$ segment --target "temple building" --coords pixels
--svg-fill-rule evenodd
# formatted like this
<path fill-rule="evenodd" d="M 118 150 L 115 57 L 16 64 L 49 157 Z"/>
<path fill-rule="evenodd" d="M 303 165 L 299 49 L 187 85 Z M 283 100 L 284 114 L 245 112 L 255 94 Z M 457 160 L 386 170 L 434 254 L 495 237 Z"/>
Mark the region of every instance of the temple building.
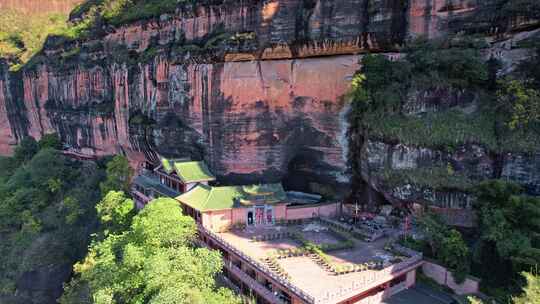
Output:
<path fill-rule="evenodd" d="M 161 158 L 160 164 L 154 170 L 148 170 L 134 179 L 133 193 L 138 206 L 142 207 L 153 198 L 161 196 L 173 197 L 179 202 L 185 214 L 194 218 L 198 226 L 199 244 L 220 251 L 224 261 L 223 273 L 225 282 L 232 288 L 262 304 L 375 304 L 415 284 L 416 270 L 423 263 L 422 254 L 400 246 L 395 240 L 393 233 L 385 234 L 384 230 L 372 231 L 352 225 L 342 219 L 346 211 L 341 202 L 325 200 L 319 195 L 292 191 L 286 192 L 280 183 L 225 186 L 216 186 L 210 183 L 216 179 L 204 162 L 187 160 Z"/>
<path fill-rule="evenodd" d="M 200 184 L 190 191 L 179 196 L 176 199 L 181 202 L 185 213 L 194 217 L 198 223 L 217 231 L 224 231 L 235 225 L 257 226 L 274 224 L 278 220 L 285 220 L 286 202 L 285 204 L 286 195 L 281 184 L 273 184 L 242 186 L 231 186 L 213 187 Z"/>
<path fill-rule="evenodd" d="M 140 174 L 133 179 L 131 186 L 131 193 L 137 208 L 137 209 L 141 209 L 150 201 L 157 198 L 162 197 L 173 197 L 177 196 L 181 193 L 160 183 L 158 179 L 150 172 L 146 171 L 146 172 Z"/>
<path fill-rule="evenodd" d="M 162 157 L 160 159 L 160 165 L 153 170 L 157 175 L 161 183 L 181 193 L 187 192 L 197 185 L 199 184 L 206 185 L 210 182 L 216 180 L 215 176 L 211 173 L 204 161 L 194 161 L 178 159 L 169 159 Z"/>
<path fill-rule="evenodd" d="M 202 161 L 194 161 L 183 159 L 168 159 L 161 156 L 159 165 L 152 170 L 146 168 L 142 169 L 136 177 L 132 180 L 131 192 L 139 209 L 145 205 L 151 200 L 162 196 L 171 197 L 175 197 L 199 185 L 206 185 L 215 180 L 215 176 L 211 173 L 206 164 Z M 152 167 L 149 163 L 146 167 Z"/>

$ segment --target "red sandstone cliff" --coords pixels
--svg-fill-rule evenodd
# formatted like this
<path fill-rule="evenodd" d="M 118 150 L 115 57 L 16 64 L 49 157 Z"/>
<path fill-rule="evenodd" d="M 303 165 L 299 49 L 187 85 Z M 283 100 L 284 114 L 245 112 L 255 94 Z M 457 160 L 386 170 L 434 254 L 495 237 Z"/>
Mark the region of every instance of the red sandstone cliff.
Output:
<path fill-rule="evenodd" d="M 424 35 L 434 37 L 457 29 L 476 9 L 476 1 L 419 0 L 403 1 L 355 0 L 318 1 L 312 0 L 280 0 L 268 1 L 245 0 L 219 5 L 205 5 L 180 9 L 175 14 L 162 16 L 157 20 L 145 20 L 107 30 L 107 34 L 89 40 L 55 46 L 55 39 L 51 39 L 43 53 L 37 56 L 35 65 L 15 74 L 0 73 L 0 153 L 9 153 L 13 144 L 27 134 L 37 138 L 48 132 L 58 132 L 66 143 L 82 153 L 101 155 L 125 152 L 134 163 L 155 158 L 156 153 L 205 159 L 218 175 L 273 180 L 286 179 L 289 183 L 314 189 L 325 183 L 336 185 L 347 182 L 346 171 L 347 128 L 345 98 L 350 79 L 358 67 L 359 54 L 366 51 L 392 51 L 408 37 Z M 60 55 L 74 49 L 81 51 L 67 59 Z"/>

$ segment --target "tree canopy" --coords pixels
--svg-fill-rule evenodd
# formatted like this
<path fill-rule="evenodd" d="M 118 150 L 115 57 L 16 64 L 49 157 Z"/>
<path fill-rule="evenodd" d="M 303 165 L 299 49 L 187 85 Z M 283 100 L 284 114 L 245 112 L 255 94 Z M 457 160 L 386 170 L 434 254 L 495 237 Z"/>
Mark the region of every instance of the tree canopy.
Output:
<path fill-rule="evenodd" d="M 525 272 L 521 275 L 526 279 L 527 283 L 523 290 L 523 294 L 517 297 L 513 297 L 513 304 L 531 304 L 540 303 L 540 276 L 537 274 Z"/>
<path fill-rule="evenodd" d="M 86 258 L 75 266 L 77 277 L 73 283 L 67 286 L 65 294 L 61 300 L 61 304 L 76 303 L 84 303 L 92 301 L 96 304 L 125 303 L 152 303 L 156 304 L 175 303 L 239 303 L 238 299 L 228 290 L 216 287 L 214 278 L 221 271 L 222 261 L 219 252 L 197 247 L 193 245 L 196 235 L 196 226 L 192 217 L 184 216 L 177 201 L 167 198 L 160 198 L 151 202 L 138 214 L 133 219 L 130 228 L 117 234 L 109 234 L 104 240 L 93 243 Z M 86 286 L 88 293 L 80 292 L 82 286 Z"/>
<path fill-rule="evenodd" d="M 97 213 L 101 223 L 101 229 L 103 230 L 105 235 L 119 231 L 126 230 L 130 226 L 132 218 L 135 212 L 135 206 L 133 200 L 127 197 L 125 193 L 121 191 L 109 191 L 106 195 L 96 206 Z"/>
<path fill-rule="evenodd" d="M 124 156 L 120 155 L 115 155 L 113 159 L 106 164 L 106 169 L 107 177 L 105 181 L 100 184 L 101 193 L 105 196 L 110 191 L 123 191 L 128 194 L 129 190 L 129 187 L 133 173 L 133 169 L 130 167 L 128 159 Z"/>
<path fill-rule="evenodd" d="M 71 265 L 85 254 L 90 240 L 90 234 L 94 232 L 97 222 L 94 206 L 100 197 L 99 184 L 104 177 L 104 172 L 94 162 L 81 162 L 67 158 L 48 144 L 40 145 L 30 137 L 23 140 L 16 150 L 15 157 L 0 157 L 0 231 L 1 235 L 0 248 L 0 298 L 8 296 L 25 303 L 44 303 L 53 301 L 60 296 L 61 286 L 65 277 L 52 274 L 51 280 L 35 282 L 35 287 L 41 289 L 39 293 L 30 294 L 27 289 L 16 284 L 24 277 L 32 281 L 38 276 L 50 276 L 49 271 L 68 273 Z"/>
<path fill-rule="evenodd" d="M 479 222 L 480 243 L 476 246 L 475 259 L 481 269 L 485 269 L 486 263 L 499 265 L 495 270 L 489 270 L 489 275 L 484 278 L 495 285 L 512 286 L 515 291 L 519 287 L 514 285 L 519 279 L 519 274 L 523 271 L 530 271 L 537 268 L 540 263 L 540 249 L 539 245 L 540 227 L 540 198 L 524 195 L 521 188 L 515 184 L 499 180 L 482 182 L 477 189 L 478 202 L 476 206 L 478 212 Z"/>
<path fill-rule="evenodd" d="M 429 213 L 420 218 L 419 222 L 419 226 L 429 245 L 431 251 L 426 253 L 439 261 L 444 265 L 452 269 L 456 279 L 459 282 L 465 279 L 465 275 L 469 273 L 470 257 L 470 252 L 468 247 L 464 241 L 462 235 L 457 230 L 449 228 L 436 214 Z"/>

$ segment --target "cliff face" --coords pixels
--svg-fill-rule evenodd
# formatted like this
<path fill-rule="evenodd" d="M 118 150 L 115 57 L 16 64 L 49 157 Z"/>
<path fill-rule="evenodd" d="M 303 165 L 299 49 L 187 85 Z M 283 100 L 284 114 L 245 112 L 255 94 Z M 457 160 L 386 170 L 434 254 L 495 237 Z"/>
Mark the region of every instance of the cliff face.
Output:
<path fill-rule="evenodd" d="M 287 186 L 310 191 L 329 192 L 348 188 L 347 163 L 347 109 L 345 98 L 351 77 L 357 69 L 360 54 L 369 50 L 391 52 L 408 37 L 425 35 L 431 38 L 463 29 L 477 8 L 477 1 L 419 0 L 404 1 L 360 0 L 279 0 L 269 1 L 245 0 L 179 8 L 175 14 L 163 15 L 157 20 L 145 20 L 114 28 L 107 28 L 97 37 L 82 41 L 62 44 L 58 38 L 50 38 L 45 49 L 29 66 L 17 73 L 8 73 L 6 68 L 0 69 L 0 153 L 10 153 L 14 144 L 27 134 L 39 139 L 45 133 L 56 132 L 74 149 L 85 154 L 102 155 L 125 152 L 135 165 L 146 159 L 155 160 L 156 153 L 205 159 L 215 173 L 225 179 L 234 177 L 236 182 L 285 180 Z"/>

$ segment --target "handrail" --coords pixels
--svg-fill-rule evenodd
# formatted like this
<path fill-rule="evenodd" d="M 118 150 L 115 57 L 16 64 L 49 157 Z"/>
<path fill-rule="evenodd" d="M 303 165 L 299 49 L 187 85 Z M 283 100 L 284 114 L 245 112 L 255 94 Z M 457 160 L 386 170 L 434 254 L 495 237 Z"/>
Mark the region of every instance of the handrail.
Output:
<path fill-rule="evenodd" d="M 309 303 L 316 303 L 315 298 L 299 288 L 288 281 L 275 275 L 272 271 L 259 262 L 245 254 L 231 245 L 225 240 L 221 237 L 205 227 L 201 225 L 198 225 L 200 230 L 210 237 L 248 262 L 270 277 L 275 281 L 284 286 L 289 290 L 301 298 Z"/>
<path fill-rule="evenodd" d="M 215 241 L 245 260 L 270 277 L 275 281 L 282 285 L 308 303 L 318 304 L 319 303 L 325 303 L 333 299 L 355 292 L 362 288 L 365 283 L 355 282 L 350 287 L 340 288 L 340 290 L 335 292 L 329 293 L 323 298 L 315 298 L 288 281 L 277 276 L 269 269 L 259 262 L 237 249 L 216 233 L 199 224 L 198 226 L 200 231 L 211 238 Z M 393 244 L 393 249 L 402 254 L 409 257 L 404 261 L 398 263 L 384 269 L 373 272 L 369 278 L 370 283 L 380 279 L 381 277 L 390 275 L 393 273 L 401 271 L 418 263 L 423 259 L 423 254 L 397 244 Z"/>
<path fill-rule="evenodd" d="M 230 270 L 233 273 L 238 276 L 242 277 L 242 280 L 247 280 L 250 285 L 256 289 L 258 289 L 257 291 L 262 297 L 266 298 L 269 302 L 279 304 L 283 304 L 284 302 L 266 288 L 262 286 L 259 282 L 250 277 L 239 268 L 230 261 L 225 263 L 224 262 L 224 266 Z"/>

